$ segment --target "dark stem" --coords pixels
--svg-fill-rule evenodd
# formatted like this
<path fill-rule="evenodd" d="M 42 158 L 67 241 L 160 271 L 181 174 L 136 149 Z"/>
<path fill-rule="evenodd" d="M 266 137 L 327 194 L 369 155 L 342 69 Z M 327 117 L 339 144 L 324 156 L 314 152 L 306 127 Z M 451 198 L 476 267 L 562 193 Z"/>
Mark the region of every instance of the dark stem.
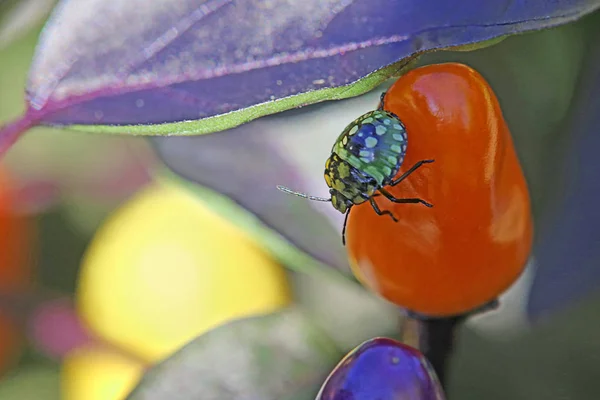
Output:
<path fill-rule="evenodd" d="M 429 361 L 433 367 L 444 389 L 446 389 L 446 379 L 447 365 L 455 346 L 455 341 L 456 331 L 467 318 L 465 315 L 455 317 L 434 319 L 420 319 L 419 324 L 419 343 L 421 351 Z"/>
<path fill-rule="evenodd" d="M 424 316 L 414 313 L 408 312 L 402 325 L 402 340 L 407 344 L 419 349 L 429 361 L 434 369 L 439 380 L 444 390 L 447 390 L 446 381 L 448 364 L 455 348 L 457 331 L 461 326 L 469 317 L 496 309 L 499 305 L 499 301 L 495 300 L 475 310 L 464 314 L 450 317 L 438 318 L 433 318 Z"/>

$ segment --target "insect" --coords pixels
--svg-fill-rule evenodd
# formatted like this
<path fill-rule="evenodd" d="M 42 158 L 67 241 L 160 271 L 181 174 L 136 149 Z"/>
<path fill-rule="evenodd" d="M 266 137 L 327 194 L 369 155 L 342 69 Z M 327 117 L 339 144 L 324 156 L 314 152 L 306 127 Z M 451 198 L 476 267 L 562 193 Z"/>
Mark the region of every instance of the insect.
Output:
<path fill-rule="evenodd" d="M 342 241 L 345 246 L 345 232 L 350 209 L 354 206 L 368 201 L 379 216 L 387 215 L 397 223 L 397 217 L 388 210 L 381 210 L 374 198 L 381 195 L 395 203 L 405 203 L 420 204 L 432 208 L 431 204 L 419 198 L 395 198 L 385 187 L 396 186 L 423 165 L 435 161 L 430 159 L 419 161 L 398 178 L 394 179 L 402 164 L 406 153 L 408 140 L 404 124 L 394 113 L 384 110 L 383 105 L 386 92 L 381 95 L 378 109 L 366 113 L 356 119 L 345 128 L 334 143 L 330 157 L 326 160 L 324 177 L 330 193 L 330 198 L 311 196 L 295 191 L 283 186 L 277 186 L 280 191 L 316 201 L 331 202 L 334 208 L 345 216 L 342 234 Z"/>

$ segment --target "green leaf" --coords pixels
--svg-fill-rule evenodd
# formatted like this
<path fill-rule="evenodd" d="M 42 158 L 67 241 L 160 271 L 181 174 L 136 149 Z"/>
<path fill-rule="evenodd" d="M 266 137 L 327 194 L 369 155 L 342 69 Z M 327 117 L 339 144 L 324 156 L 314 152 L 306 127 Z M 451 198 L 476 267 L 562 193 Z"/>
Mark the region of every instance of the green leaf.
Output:
<path fill-rule="evenodd" d="M 259 241 L 264 247 L 287 267 L 295 271 L 317 277 L 326 280 L 334 280 L 344 282 L 352 278 L 349 271 L 332 268 L 296 247 L 276 232 L 263 223 L 257 216 L 243 208 L 233 200 L 224 195 L 199 185 L 191 183 L 166 169 L 162 169 L 157 175 L 157 179 L 179 185 L 183 188 L 190 191 L 202 200 L 204 204 L 216 213 L 227 219 L 235 222 L 237 226 Z"/>
<path fill-rule="evenodd" d="M 188 400 L 192 399 L 213 400 L 312 400 L 330 371 L 343 355 L 329 338 L 315 327 L 299 308 L 290 308 L 278 313 L 257 317 L 242 319 L 221 326 L 195 339 L 164 361 L 149 370 L 127 400 Z"/>
<path fill-rule="evenodd" d="M 312 321 L 324 330 L 336 343 L 339 348 L 345 352 L 352 350 L 359 344 L 374 337 L 391 337 L 398 336 L 399 328 L 403 318 L 401 310 L 396 306 L 384 300 L 355 281 L 325 280 L 313 275 L 297 274 L 294 280 L 295 298 L 311 316 Z"/>
<path fill-rule="evenodd" d="M 28 33 L 30 29 L 42 23 L 47 17 L 57 0 L 4 0 L 0 2 L 0 49 L 5 47 L 22 36 Z"/>
<path fill-rule="evenodd" d="M 31 366 L 16 371 L 2 378 L 0 385 L 0 399 L 5 400 L 32 400 L 36 399 L 43 400 L 60 400 L 59 379 L 59 371 L 55 368 L 44 366 Z"/>

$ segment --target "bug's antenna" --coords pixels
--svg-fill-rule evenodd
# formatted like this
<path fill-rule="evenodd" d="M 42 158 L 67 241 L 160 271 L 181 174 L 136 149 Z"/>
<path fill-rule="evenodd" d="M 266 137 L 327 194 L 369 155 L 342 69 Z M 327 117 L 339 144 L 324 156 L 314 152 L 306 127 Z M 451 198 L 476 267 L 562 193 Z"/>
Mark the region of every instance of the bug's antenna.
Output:
<path fill-rule="evenodd" d="M 331 198 L 326 198 L 307 195 L 307 194 L 294 191 L 286 187 L 279 185 L 277 185 L 277 189 L 288 194 L 296 195 L 297 196 L 311 200 L 325 202 L 331 202 Z"/>

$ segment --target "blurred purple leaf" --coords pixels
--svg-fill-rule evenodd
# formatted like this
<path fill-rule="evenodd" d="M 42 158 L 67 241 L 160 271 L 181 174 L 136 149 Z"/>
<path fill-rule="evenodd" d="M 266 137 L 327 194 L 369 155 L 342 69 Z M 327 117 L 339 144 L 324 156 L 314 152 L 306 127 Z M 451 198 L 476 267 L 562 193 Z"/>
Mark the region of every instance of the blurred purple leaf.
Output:
<path fill-rule="evenodd" d="M 348 270 L 347 258 L 341 240 L 341 224 L 344 217 L 327 203 L 318 203 L 282 193 L 276 189 L 276 184 L 290 186 L 297 190 L 325 196 L 328 192 L 323 179 L 324 162 L 329 155 L 332 143 L 347 123 L 348 115 L 358 115 L 376 106 L 379 96 L 376 92 L 345 102 L 307 107 L 300 111 L 290 111 L 256 121 L 216 135 L 206 135 L 201 137 L 159 138 L 153 140 L 160 157 L 170 169 L 184 178 L 222 193 L 261 219 L 263 223 L 280 234 L 298 248 L 321 262 L 342 270 Z"/>
<path fill-rule="evenodd" d="M 470 44 L 512 34 L 568 23 L 598 8 L 599 0 L 463 1 L 459 6 L 444 0 L 351 0 L 301 1 L 279 0 L 264 2 L 257 0 L 242 2 L 232 0 L 180 1 L 62 0 L 45 28 L 34 60 L 27 89 L 28 110 L 21 120 L 8 125 L 0 133 L 0 152 L 11 144 L 24 130 L 38 123 L 73 125 L 78 129 L 139 134 L 189 135 L 225 130 L 261 116 L 324 100 L 350 97 L 366 92 L 397 72 L 408 57 L 427 50 Z"/>
<path fill-rule="evenodd" d="M 40 304 L 28 321 L 29 338 L 35 347 L 44 354 L 52 358 L 61 358 L 73 349 L 87 344 L 92 343 L 93 339 L 91 335 L 83 325 L 78 316 L 71 302 L 67 299 L 61 298 L 62 299 L 50 300 Z"/>
<path fill-rule="evenodd" d="M 298 172 L 265 138 L 266 129 L 260 124 L 253 123 L 214 135 L 210 135 L 200 138 L 164 138 L 156 139 L 157 149 L 165 162 L 172 170 L 183 177 L 201 185 L 215 189 L 229 197 L 261 219 L 268 227 L 277 231 L 303 251 L 310 254 L 316 255 L 316 259 L 326 264 L 342 268 L 347 265 L 341 242 L 333 226 L 317 214 L 311 204 L 303 199 L 292 196 L 287 196 L 276 190 L 276 185 L 284 183 L 298 181 Z"/>
<path fill-rule="evenodd" d="M 311 202 L 278 192 L 274 185 L 281 184 L 318 196 L 327 196 L 327 189 L 323 177 L 324 163 L 337 136 L 354 117 L 375 108 L 385 84 L 373 91 L 346 101 L 320 104 L 263 118 L 228 132 L 191 138 L 155 138 L 156 148 L 164 162 L 175 172 L 190 180 L 225 194 L 255 214 L 290 241 L 322 262 L 341 268 L 348 268 L 340 234 L 343 217 L 328 204 Z M 557 128 L 567 113 L 584 59 L 586 44 L 586 24 L 594 24 L 593 15 L 579 22 L 556 28 L 510 38 L 495 46 L 472 52 L 438 52 L 423 56 L 419 64 L 454 61 L 468 64 L 480 71 L 495 89 L 514 138 L 530 187 L 536 219 L 536 231 L 540 231 L 540 217 L 556 190 L 556 182 L 545 177 L 555 175 L 554 143 L 567 138 L 570 132 Z M 257 173 L 259 165 L 263 173 Z"/>
<path fill-rule="evenodd" d="M 32 180 L 27 182 L 18 182 L 19 185 L 16 191 L 16 196 L 17 200 L 14 206 L 16 210 L 19 214 L 30 215 L 40 214 L 50 209 L 58 204 L 60 200 L 60 191 L 56 183 L 48 180 Z"/>
<path fill-rule="evenodd" d="M 600 45 L 597 39 L 600 34 L 600 15 L 590 21 L 591 32 L 588 52 L 568 118 L 561 130 L 569 132 L 568 140 L 556 143 L 556 155 L 552 160 L 560 163 L 556 169 L 560 172 L 552 177 L 555 190 L 552 202 L 542 221 L 535 250 L 536 272 L 530 293 L 528 311 L 531 318 L 536 319 L 570 306 L 574 302 L 578 302 L 600 288 L 600 207 L 600 187 L 599 182 L 600 160 L 597 153 L 600 148 L 600 137 L 597 130 L 600 125 L 600 56 Z"/>
<path fill-rule="evenodd" d="M 323 386 L 316 400 L 357 400 L 366 399 L 389 400 L 401 399 L 406 400 L 444 400 L 445 396 L 437 378 L 430 364 L 419 351 L 392 339 L 382 338 L 376 338 L 367 341 L 358 346 L 345 357 L 330 374 Z"/>
<path fill-rule="evenodd" d="M 129 400 L 197 399 L 212 400 L 312 400 L 329 371 L 341 355 L 327 336 L 314 327 L 302 311 L 295 307 L 284 311 L 264 316 L 241 319 L 221 326 L 195 339 L 164 361 L 149 370 L 129 396 Z"/>

